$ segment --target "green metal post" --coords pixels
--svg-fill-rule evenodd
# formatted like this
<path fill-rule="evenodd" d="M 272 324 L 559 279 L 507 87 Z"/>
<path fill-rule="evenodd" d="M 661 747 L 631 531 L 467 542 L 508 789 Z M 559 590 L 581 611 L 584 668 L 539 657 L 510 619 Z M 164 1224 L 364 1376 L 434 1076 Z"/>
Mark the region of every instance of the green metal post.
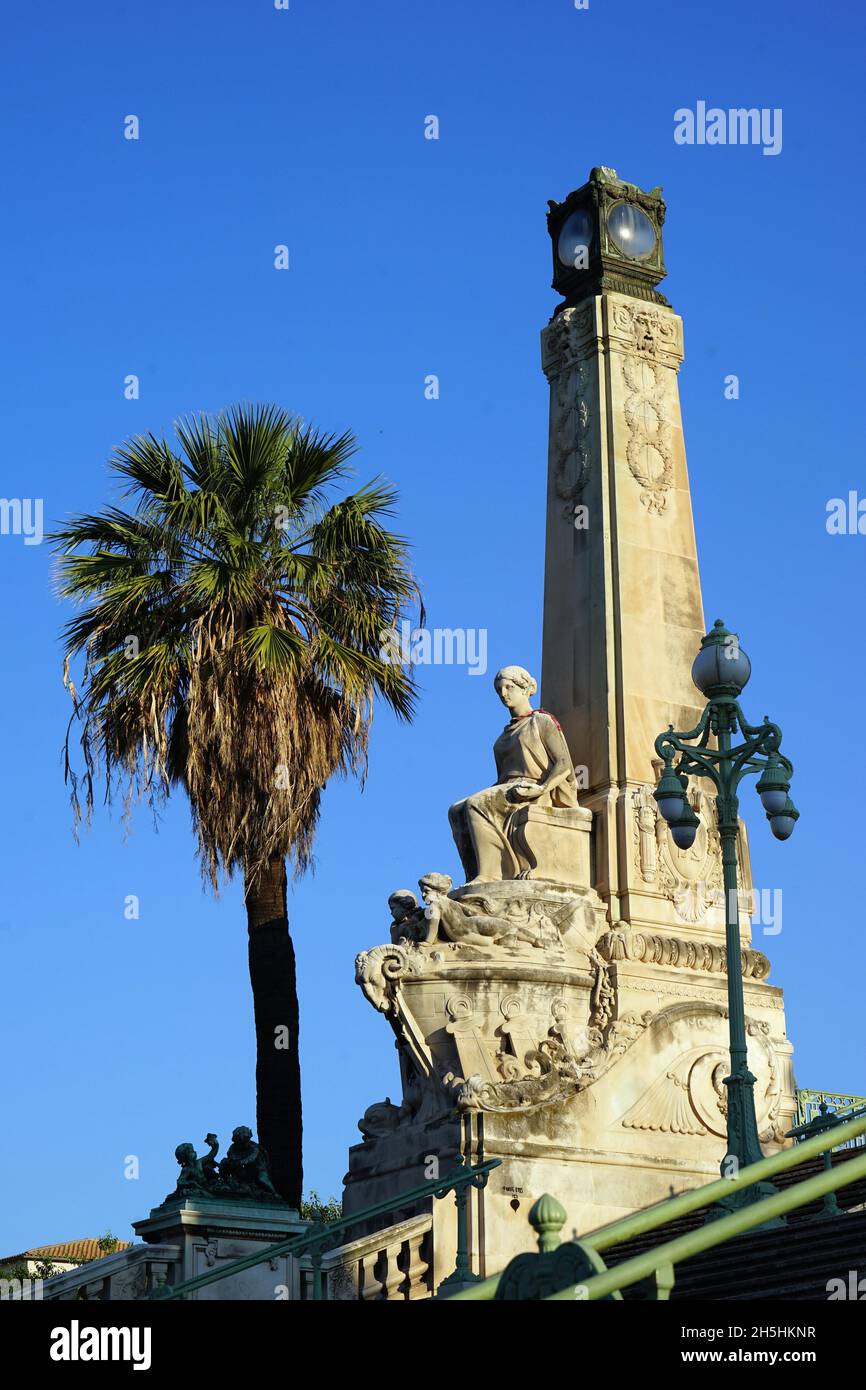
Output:
<path fill-rule="evenodd" d="M 472 1272 L 469 1256 L 469 1233 L 468 1204 L 470 1189 L 474 1187 L 480 1191 L 487 1183 L 488 1171 L 484 1168 L 475 1172 L 469 1181 L 453 1183 L 457 1217 L 457 1242 L 455 1268 L 453 1272 L 443 1280 L 439 1287 L 439 1296 L 448 1296 L 449 1290 L 461 1288 L 481 1282 L 481 1276 Z M 462 1155 L 457 1158 L 458 1170 L 463 1168 L 465 1160 Z M 440 1187 L 437 1191 L 437 1195 L 442 1196 L 450 1187 Z"/>
<path fill-rule="evenodd" d="M 731 1177 L 762 1159 L 754 1099 L 755 1076 L 749 1071 L 740 942 L 737 848 L 739 828 L 738 786 L 745 773 L 761 773 L 758 788 L 775 836 L 786 840 L 799 814 L 787 794 L 794 769 L 789 759 L 780 753 L 781 730 L 766 717 L 761 725 L 752 726 L 744 715 L 737 698 L 750 677 L 751 665 L 738 640 L 719 619 L 704 639 L 691 671 L 695 684 L 709 699 L 696 728 L 677 733 L 672 726 L 655 740 L 655 749 L 665 766 L 655 794 L 661 815 L 669 822 L 676 845 L 687 850 L 694 841 L 699 822 L 687 797 L 688 778 L 708 778 L 715 788 L 718 829 L 721 841 L 725 906 L 726 963 L 729 1023 L 730 1075 L 724 1079 L 727 1090 L 727 1152 L 721 1164 L 722 1177 Z M 777 1190 L 767 1182 L 737 1189 L 708 1213 L 708 1221 L 770 1196 Z M 732 736 L 740 734 L 743 741 L 732 747 Z M 771 1224 L 783 1224 L 781 1214 Z"/>
<path fill-rule="evenodd" d="M 764 1158 L 759 1141 L 754 1096 L 755 1077 L 748 1067 L 748 1058 L 740 939 L 737 843 L 739 825 L 738 798 L 728 785 L 730 742 L 730 730 L 719 730 L 718 743 L 724 790 L 717 798 L 718 825 L 721 840 L 726 918 L 726 949 L 730 1052 L 730 1075 L 723 1080 L 727 1090 L 727 1153 L 721 1163 L 722 1177 L 729 1177 Z M 751 1202 L 758 1201 L 775 1193 L 777 1189 L 770 1181 L 763 1181 L 732 1194 L 710 1209 L 707 1220 L 715 1219 Z M 780 1225 L 785 1223 L 780 1217 L 771 1224 Z"/>
<path fill-rule="evenodd" d="M 838 1127 L 842 1122 L 830 1108 L 825 1099 L 819 1102 L 819 1114 L 810 1121 L 789 1131 L 786 1136 L 802 1140 L 806 1136 L 821 1134 Z M 824 1195 L 822 1210 L 809 1219 L 815 1220 L 834 1217 L 842 1214 L 834 1189 Z M 827 1147 L 823 1153 L 823 1166 L 825 1173 L 832 1170 L 832 1147 Z"/>
<path fill-rule="evenodd" d="M 455 1267 L 453 1279 L 462 1283 L 474 1280 L 469 1259 L 468 1204 L 468 1190 L 464 1187 L 455 1192 L 455 1200 L 457 1211 L 457 1247 Z"/>
<path fill-rule="evenodd" d="M 842 1214 L 834 1189 L 824 1195 L 822 1211 L 819 1215 L 823 1218 L 834 1217 Z M 825 1151 L 823 1158 L 823 1168 L 826 1173 L 832 1171 L 832 1155 L 830 1149 Z"/>

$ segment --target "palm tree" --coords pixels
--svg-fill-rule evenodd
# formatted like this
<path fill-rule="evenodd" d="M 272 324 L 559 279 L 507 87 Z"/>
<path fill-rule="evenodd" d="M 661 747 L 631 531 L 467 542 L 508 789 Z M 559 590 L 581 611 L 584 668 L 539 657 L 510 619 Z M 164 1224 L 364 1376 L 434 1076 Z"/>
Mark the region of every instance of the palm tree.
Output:
<path fill-rule="evenodd" d="M 54 534 L 60 593 L 84 607 L 64 626 L 65 679 L 74 701 L 64 752 L 75 820 L 90 820 L 96 776 L 104 778 L 107 801 L 120 789 L 127 805 L 142 798 L 157 810 L 173 787 L 181 785 L 188 796 L 203 875 L 216 892 L 221 879 L 243 872 L 257 1048 L 257 1125 L 278 1190 L 292 1206 L 300 1206 L 302 1187 L 301 1106 L 295 959 L 287 915 L 287 863 L 296 876 L 310 866 L 322 790 L 334 773 L 365 772 L 368 737 L 377 692 L 400 718 L 411 718 L 416 690 L 385 636 L 419 598 L 405 542 L 382 524 L 397 500 L 394 490 L 379 480 L 332 501 L 332 485 L 345 476 L 356 445 L 353 435 L 324 436 L 275 406 L 234 406 L 217 418 L 196 415 L 174 425 L 180 449 L 152 435 L 134 437 L 115 449 L 108 466 L 123 484 L 122 505 L 75 517 Z M 76 769 L 69 753 L 72 731 L 80 722 L 83 763 Z M 70 661 L 83 653 L 84 667 L 78 690 L 70 677 Z"/>

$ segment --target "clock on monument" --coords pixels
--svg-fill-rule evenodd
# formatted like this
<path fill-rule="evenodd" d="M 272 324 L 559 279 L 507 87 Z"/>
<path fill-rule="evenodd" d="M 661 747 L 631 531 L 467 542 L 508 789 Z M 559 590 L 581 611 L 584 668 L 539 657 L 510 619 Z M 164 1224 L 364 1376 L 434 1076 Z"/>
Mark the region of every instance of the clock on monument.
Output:
<path fill-rule="evenodd" d="M 663 257 L 662 235 L 665 207 L 660 186 L 648 192 L 619 179 L 616 170 L 602 166 L 591 169 L 589 180 L 560 203 L 549 201 L 548 221 L 553 253 L 553 287 L 565 297 L 564 307 L 605 291 L 614 291 L 665 305 L 669 302 L 655 288 L 666 273 Z"/>

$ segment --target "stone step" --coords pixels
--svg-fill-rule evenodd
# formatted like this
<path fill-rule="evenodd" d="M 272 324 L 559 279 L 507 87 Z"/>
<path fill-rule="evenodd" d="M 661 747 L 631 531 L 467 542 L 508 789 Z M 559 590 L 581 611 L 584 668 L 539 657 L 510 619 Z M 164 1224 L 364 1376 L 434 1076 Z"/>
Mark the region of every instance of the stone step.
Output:
<path fill-rule="evenodd" d="M 854 1210 L 866 1203 L 866 1179 L 837 1191 L 837 1200 L 844 1213 L 836 1218 L 813 1219 L 821 1211 L 821 1201 L 807 1205 L 781 1228 L 747 1233 L 677 1265 L 672 1300 L 708 1300 L 735 1301 L 763 1299 L 825 1301 L 829 1296 L 829 1281 L 842 1279 L 848 1287 L 850 1271 L 856 1271 L 855 1278 L 866 1276 L 866 1211 Z M 699 1211 L 604 1252 L 605 1262 L 611 1267 L 702 1225 L 705 1213 Z M 803 1164 L 795 1171 L 779 1175 L 775 1184 L 783 1189 L 822 1170 L 821 1158 Z M 834 1156 L 834 1167 L 861 1152 L 863 1148 L 845 1150 Z M 642 1297 L 641 1289 L 624 1290 L 625 1299 Z"/>

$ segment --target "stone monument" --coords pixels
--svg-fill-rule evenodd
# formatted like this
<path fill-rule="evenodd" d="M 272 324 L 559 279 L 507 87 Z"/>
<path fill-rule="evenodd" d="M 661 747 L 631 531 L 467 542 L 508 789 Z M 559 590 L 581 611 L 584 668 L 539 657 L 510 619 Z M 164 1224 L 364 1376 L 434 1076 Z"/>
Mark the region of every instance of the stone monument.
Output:
<path fill-rule="evenodd" d="M 664 727 L 696 724 L 702 702 L 688 675 L 705 626 L 677 389 L 683 325 L 655 287 L 663 276 L 661 189 L 646 193 L 604 168 L 550 212 L 555 286 L 565 297 L 542 336 L 542 360 L 551 388 L 542 686 L 544 708 L 532 708 L 536 682 L 520 665 L 502 668 L 494 683 L 510 718 L 494 743 L 495 782 L 453 804 L 448 817 L 466 882 L 436 870 L 418 879 L 422 903 L 406 888 L 391 893 L 390 941 L 359 954 L 355 974 L 366 997 L 394 1029 L 403 1097 L 373 1104 L 358 1124 L 364 1141 L 350 1150 L 344 1208 L 349 1214 L 418 1185 L 462 1154 L 468 1162 L 501 1158 L 486 1188 L 471 1195 L 471 1251 L 476 1274 L 493 1274 L 525 1246 L 525 1212 L 544 1191 L 555 1193 L 579 1233 L 717 1176 L 725 1150 L 728 1038 L 721 858 L 712 800 L 693 788 L 689 797 L 701 824 L 693 849 L 678 852 L 654 806 L 653 740 Z M 781 991 L 767 982 L 769 960 L 751 945 L 748 844 L 741 828 L 741 960 L 759 1132 L 766 1153 L 780 1146 L 796 1111 Z M 454 1265 L 453 1218 L 437 1221 L 432 1200 L 435 1281 Z"/>
<path fill-rule="evenodd" d="M 167 1292 L 171 1285 L 209 1274 L 305 1230 L 309 1224 L 284 1202 L 273 1186 L 266 1152 L 254 1139 L 249 1126 L 239 1126 L 232 1131 L 232 1142 L 221 1160 L 217 1161 L 218 1139 L 212 1132 L 204 1137 L 209 1152 L 199 1157 L 192 1142 L 179 1143 L 174 1154 L 180 1169 L 175 1189 L 146 1218 L 133 1224 L 144 1246 L 133 1246 L 129 1253 L 128 1292 L 110 1286 L 118 1279 L 107 1278 L 108 1290 L 98 1295 L 104 1298 L 142 1297 Z M 300 1297 L 298 1261 L 283 1254 L 189 1293 L 192 1301 L 250 1301 Z M 148 1275 L 148 1249 L 160 1251 L 164 1259 L 160 1276 Z"/>

